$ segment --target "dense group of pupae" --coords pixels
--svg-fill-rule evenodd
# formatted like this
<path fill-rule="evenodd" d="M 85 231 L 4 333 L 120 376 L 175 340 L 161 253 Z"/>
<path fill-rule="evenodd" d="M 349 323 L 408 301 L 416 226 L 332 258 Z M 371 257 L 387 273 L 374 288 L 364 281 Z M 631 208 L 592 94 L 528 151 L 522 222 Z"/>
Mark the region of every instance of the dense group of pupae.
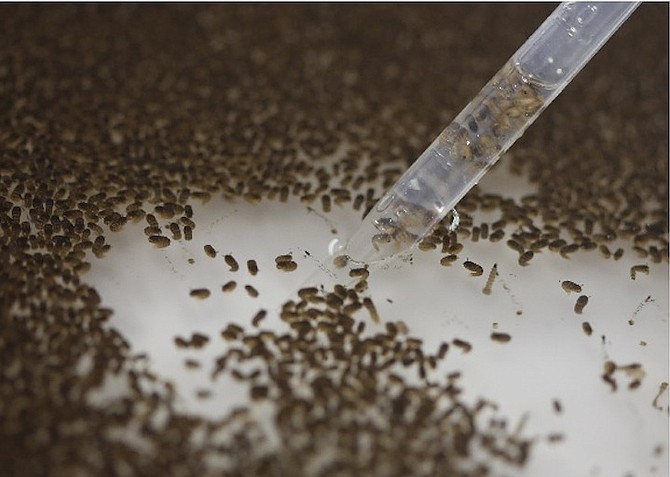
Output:
<path fill-rule="evenodd" d="M 283 335 L 263 331 L 264 309 L 249 319 L 254 329 L 231 323 L 221 333 L 231 347 L 214 368 L 249 383 L 251 401 L 269 400 L 276 405 L 275 423 L 282 443 L 274 452 L 262 453 L 263 431 L 247 408 L 239 408 L 217 423 L 181 414 L 174 409 L 175 392 L 170 381 L 153 375 L 147 363 L 108 322 L 113 311 L 101 306 L 100 295 L 81 278 L 110 248 L 107 237 L 141 221 L 149 243 L 161 248 L 197 235 L 196 204 L 214 198 L 288 201 L 292 196 L 325 212 L 341 206 L 365 213 L 488 78 L 502 54 L 508 54 L 524 39 L 512 36 L 492 47 L 484 61 L 473 61 L 467 23 L 456 36 L 443 35 L 430 8 L 312 6 L 112 7 L 62 5 L 50 8 L 1 6 L 0 57 L 0 408 L 0 463 L 13 475 L 209 475 L 211 461 L 222 456 L 228 475 L 484 475 L 489 464 L 470 455 L 473 447 L 482 446 L 488 459 L 523 464 L 531 444 L 496 421 L 488 428 L 476 419 L 487 403 L 471 406 L 460 401 L 456 372 L 444 379 L 431 373 L 447 354 L 447 342 L 434 353 L 409 334 L 406 323 L 385 323 L 385 333 L 364 334 L 365 321 L 383 321 L 366 291 L 367 269 L 351 270 L 359 287 L 301 291 L 297 301 L 285 303 L 281 317 L 287 328 Z M 488 241 L 503 254 L 513 247 L 521 265 L 532 265 L 538 253 L 558 253 L 565 258 L 596 250 L 607 260 L 632 252 L 645 262 L 629 270 L 633 280 L 668 258 L 667 117 L 658 107 L 667 103 L 667 78 L 655 55 L 642 54 L 632 45 L 657 41 L 655 31 L 667 27 L 652 7 L 640 10 L 622 31 L 616 57 L 637 63 L 617 70 L 621 77 L 612 81 L 597 62 L 565 93 L 566 98 L 532 128 L 508 160 L 514 170 L 537 185 L 537 191 L 518 200 L 473 189 L 459 204 L 460 225 L 456 231 L 441 223 L 418 246 L 446 266 L 460 260 L 464 241 Z M 127 384 L 128 393 L 99 407 L 91 403 L 92 397 L 112 378 Z M 195 333 L 189 338 L 175 337 L 175 347 L 198 349 L 214 338 Z M 297 265 L 290 255 L 276 261 L 278 269 L 292 272 Z M 536 25 L 547 12 L 528 11 L 520 21 Z M 259 372 L 243 373 L 236 365 L 254 359 Z M 460 6 L 444 6 L 444 19 L 461 17 Z M 450 343 L 467 354 L 474 346 L 455 337 Z M 211 291 L 195 288 L 184 292 L 204 300 Z M 222 258 L 232 271 L 241 267 L 230 253 Z M 496 220 L 478 221 L 477 212 L 496 212 Z M 480 6 L 474 14 L 489 18 L 499 13 Z M 479 276 L 484 269 L 469 259 L 466 269 Z M 136 431 L 138 446 L 117 437 Z M 509 334 L 493 333 L 491 339 L 507 343 Z M 246 264 L 251 276 L 259 272 L 254 260 Z M 221 290 L 232 293 L 237 282 L 228 281 Z M 396 368 L 410 370 L 414 379 L 405 379 Z M 205 365 L 189 360 L 189 369 Z M 309 389 L 309 400 L 297 390 Z M 250 297 L 258 292 L 246 284 Z"/>

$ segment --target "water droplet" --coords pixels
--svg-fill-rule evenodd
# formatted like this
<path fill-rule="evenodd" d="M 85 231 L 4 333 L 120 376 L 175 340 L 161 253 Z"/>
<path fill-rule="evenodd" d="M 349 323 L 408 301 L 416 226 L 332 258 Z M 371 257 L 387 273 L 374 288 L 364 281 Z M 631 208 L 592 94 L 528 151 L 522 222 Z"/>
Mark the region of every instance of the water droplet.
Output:
<path fill-rule="evenodd" d="M 328 247 L 328 252 L 330 256 L 334 256 L 339 254 L 345 247 L 346 246 L 346 242 L 338 238 L 334 238 L 329 242 Z"/>

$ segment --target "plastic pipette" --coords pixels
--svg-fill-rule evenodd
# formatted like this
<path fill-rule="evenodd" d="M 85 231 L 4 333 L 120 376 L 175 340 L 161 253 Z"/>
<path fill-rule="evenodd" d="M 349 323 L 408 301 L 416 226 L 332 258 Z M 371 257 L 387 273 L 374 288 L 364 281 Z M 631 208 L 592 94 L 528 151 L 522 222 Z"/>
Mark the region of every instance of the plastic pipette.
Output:
<path fill-rule="evenodd" d="M 371 210 L 358 230 L 344 246 L 333 251 L 336 266 L 342 266 L 348 261 L 372 263 L 408 250 L 425 236 L 439 222 L 497 161 L 560 93 L 638 6 L 639 2 L 597 2 L 593 3 L 565 2 L 557 8 L 426 150 Z"/>

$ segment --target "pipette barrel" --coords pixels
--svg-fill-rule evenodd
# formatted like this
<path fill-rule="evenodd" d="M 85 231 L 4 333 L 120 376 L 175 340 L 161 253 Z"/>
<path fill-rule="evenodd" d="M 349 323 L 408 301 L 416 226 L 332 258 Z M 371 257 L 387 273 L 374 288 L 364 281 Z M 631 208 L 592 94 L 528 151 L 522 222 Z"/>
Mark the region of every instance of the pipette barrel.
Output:
<path fill-rule="evenodd" d="M 558 95 L 637 7 L 639 3 L 610 2 L 580 3 L 567 2 L 561 4 L 421 155 L 399 180 L 375 205 L 343 249 L 335 252 L 339 256 L 345 255 L 355 262 L 372 263 L 407 250 L 423 238 L 438 223 L 499 159 Z"/>

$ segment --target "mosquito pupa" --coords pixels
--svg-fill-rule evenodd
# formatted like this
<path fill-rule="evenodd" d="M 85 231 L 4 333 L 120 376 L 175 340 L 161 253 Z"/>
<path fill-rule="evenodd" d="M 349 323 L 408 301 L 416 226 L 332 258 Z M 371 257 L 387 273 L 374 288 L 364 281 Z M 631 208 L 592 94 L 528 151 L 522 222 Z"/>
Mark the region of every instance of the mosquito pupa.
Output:
<path fill-rule="evenodd" d="M 497 332 L 492 332 L 490 336 L 491 340 L 497 342 L 502 343 L 506 343 L 510 341 L 512 336 L 507 333 Z"/>
<path fill-rule="evenodd" d="M 469 271 L 470 271 L 472 276 L 480 276 L 483 274 L 484 268 L 474 262 L 468 260 L 463 263 L 463 266 Z"/>
<path fill-rule="evenodd" d="M 636 280 L 637 273 L 643 273 L 648 275 L 649 273 L 649 266 L 647 265 L 634 265 L 630 270 L 630 277 L 632 280 Z"/>
<path fill-rule="evenodd" d="M 173 222 L 169 224 L 169 228 L 172 234 L 172 238 L 175 240 L 180 240 L 182 236 L 181 231 L 179 225 L 175 222 Z"/>
<path fill-rule="evenodd" d="M 252 320 L 252 324 L 255 328 L 259 326 L 261 321 L 267 316 L 267 311 L 263 309 L 260 309 L 255 315 Z"/>
<path fill-rule="evenodd" d="M 520 255 L 524 253 L 524 247 L 515 240 L 512 239 L 508 239 L 506 243 L 507 243 L 508 247 L 515 251 L 519 253 Z"/>
<path fill-rule="evenodd" d="M 575 304 L 574 309 L 575 313 L 580 314 L 582 313 L 585 306 L 587 305 L 588 301 L 588 297 L 585 295 L 581 295 L 577 300 Z"/>
<path fill-rule="evenodd" d="M 235 281 L 231 280 L 232 281 L 229 281 L 222 286 L 222 291 L 226 293 L 232 292 L 236 287 L 237 283 Z"/>
<path fill-rule="evenodd" d="M 258 272 L 258 268 L 257 264 L 255 260 L 251 259 L 252 260 L 247 260 L 247 268 L 249 272 L 252 276 L 255 276 Z"/>
<path fill-rule="evenodd" d="M 490 242 L 497 242 L 503 239 L 505 235 L 505 234 L 504 230 L 500 229 L 494 231 L 490 234 L 488 238 Z"/>
<path fill-rule="evenodd" d="M 225 254 L 224 259 L 226 263 L 229 267 L 230 272 L 235 272 L 239 270 L 239 265 L 235 258 L 230 254 Z"/>
<path fill-rule="evenodd" d="M 373 302 L 369 297 L 365 297 L 363 300 L 363 305 L 368 311 L 374 323 L 378 323 L 380 322 L 380 318 L 375 306 Z"/>
<path fill-rule="evenodd" d="M 334 256 L 333 263 L 336 268 L 342 268 L 346 266 L 349 261 L 349 256 L 347 255 L 340 255 L 335 257 Z"/>
<path fill-rule="evenodd" d="M 153 235 L 149 237 L 149 242 L 151 242 L 155 247 L 160 248 L 164 248 L 170 245 L 170 239 L 164 236 L 157 235 Z"/>
<path fill-rule="evenodd" d="M 190 291 L 190 296 L 196 298 L 201 299 L 205 299 L 209 297 L 210 295 L 210 290 L 206 288 L 200 288 L 198 289 L 194 289 Z"/>
<path fill-rule="evenodd" d="M 443 266 L 449 266 L 458 259 L 458 255 L 451 254 L 445 256 L 440 259 L 440 264 Z"/>
<path fill-rule="evenodd" d="M 561 284 L 562 288 L 568 293 L 574 292 L 577 293 L 581 293 L 582 289 L 581 285 L 569 280 L 564 280 Z"/>
<path fill-rule="evenodd" d="M 472 350 L 472 345 L 468 342 L 464 340 L 457 338 L 456 338 L 452 340 L 453 345 L 462 349 L 463 353 L 467 353 Z"/>
<path fill-rule="evenodd" d="M 526 266 L 534 256 L 534 252 L 531 250 L 527 250 L 521 254 L 518 260 L 519 265 L 524 266 Z"/>

